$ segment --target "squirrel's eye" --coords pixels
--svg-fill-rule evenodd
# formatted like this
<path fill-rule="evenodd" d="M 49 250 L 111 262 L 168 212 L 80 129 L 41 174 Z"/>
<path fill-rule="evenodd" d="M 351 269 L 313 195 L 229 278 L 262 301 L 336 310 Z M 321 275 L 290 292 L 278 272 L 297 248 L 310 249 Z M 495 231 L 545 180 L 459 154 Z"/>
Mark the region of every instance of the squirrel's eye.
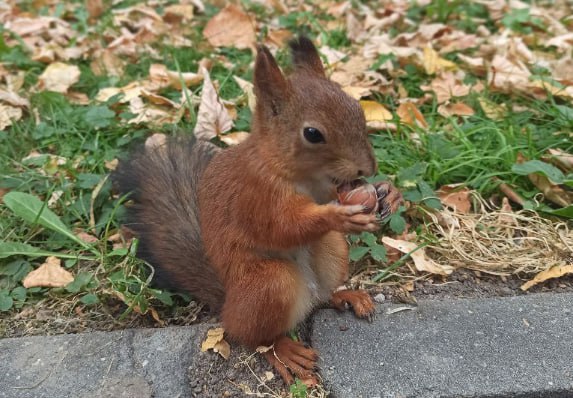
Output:
<path fill-rule="evenodd" d="M 305 127 L 303 131 L 304 136 L 307 141 L 314 144 L 319 143 L 324 143 L 325 139 L 321 132 L 317 129 L 312 127 Z"/>

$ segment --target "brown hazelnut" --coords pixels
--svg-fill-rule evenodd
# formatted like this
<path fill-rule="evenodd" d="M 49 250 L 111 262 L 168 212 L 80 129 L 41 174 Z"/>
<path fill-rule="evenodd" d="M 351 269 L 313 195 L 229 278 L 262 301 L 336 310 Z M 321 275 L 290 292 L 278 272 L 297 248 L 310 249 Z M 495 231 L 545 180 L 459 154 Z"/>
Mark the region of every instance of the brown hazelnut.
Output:
<path fill-rule="evenodd" d="M 344 205 L 360 205 L 364 206 L 364 213 L 371 213 L 376 211 L 378 207 L 378 201 L 376 189 L 373 185 L 367 183 L 362 180 L 355 180 L 351 182 L 343 184 L 337 188 L 338 198 L 339 202 Z"/>

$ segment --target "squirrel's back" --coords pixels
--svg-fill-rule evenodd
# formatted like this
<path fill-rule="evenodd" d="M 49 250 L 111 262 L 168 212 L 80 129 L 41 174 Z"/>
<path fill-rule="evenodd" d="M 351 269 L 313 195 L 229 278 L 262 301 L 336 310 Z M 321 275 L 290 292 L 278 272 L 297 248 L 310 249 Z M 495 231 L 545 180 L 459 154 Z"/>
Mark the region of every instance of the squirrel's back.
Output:
<path fill-rule="evenodd" d="M 224 292 L 223 287 L 206 257 L 201 238 L 197 197 L 199 180 L 208 163 L 218 150 L 215 145 L 189 137 L 168 138 L 164 145 L 140 148 L 126 160 L 121 162 L 112 176 L 115 188 L 122 195 L 128 194 L 131 201 L 127 206 L 127 215 L 124 225 L 133 231 L 139 240 L 137 255 L 153 266 L 155 270 L 154 281 L 161 286 L 185 290 L 209 305 L 211 310 L 218 310 L 224 301 Z"/>

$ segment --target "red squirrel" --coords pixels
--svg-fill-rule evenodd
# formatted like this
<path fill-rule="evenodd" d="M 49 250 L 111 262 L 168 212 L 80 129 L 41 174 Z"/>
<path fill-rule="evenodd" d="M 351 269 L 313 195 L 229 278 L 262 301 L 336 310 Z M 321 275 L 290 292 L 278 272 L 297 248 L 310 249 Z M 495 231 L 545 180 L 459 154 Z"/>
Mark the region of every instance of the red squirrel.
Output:
<path fill-rule="evenodd" d="M 327 302 L 340 310 L 349 305 L 359 318 L 370 318 L 374 313 L 374 303 L 364 290 L 336 290 L 348 277 L 348 245 L 344 234 L 376 231 L 380 225 L 375 214 L 365 214 L 362 205 L 341 205 L 335 203 L 337 187 L 355 179 L 375 174 L 378 165 L 368 139 L 364 115 L 359 103 L 328 79 L 316 48 L 308 38 L 301 37 L 290 42 L 294 71 L 286 78 L 269 49 L 259 46 L 254 68 L 254 86 L 257 102 L 249 138 L 236 146 L 221 150 L 209 142 L 177 138 L 158 148 L 146 150 L 121 163 L 113 178 L 121 194 L 131 193 L 127 225 L 139 238 L 138 255 L 155 267 L 157 278 L 164 284 L 187 291 L 219 313 L 228 337 L 252 349 L 261 346 L 273 346 L 264 355 L 288 384 L 294 377 L 314 381 L 317 355 L 315 350 L 285 336 L 318 305 Z M 395 211 L 401 200 L 399 192 L 390 185 L 385 201 Z"/>

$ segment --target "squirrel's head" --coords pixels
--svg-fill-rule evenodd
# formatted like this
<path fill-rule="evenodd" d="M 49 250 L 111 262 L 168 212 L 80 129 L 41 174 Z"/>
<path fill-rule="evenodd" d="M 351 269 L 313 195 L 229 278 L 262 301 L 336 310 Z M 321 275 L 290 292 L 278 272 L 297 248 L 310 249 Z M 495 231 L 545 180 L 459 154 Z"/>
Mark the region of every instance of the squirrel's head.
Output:
<path fill-rule="evenodd" d="M 307 37 L 301 37 L 290 42 L 293 62 L 293 72 L 288 76 L 284 76 L 269 50 L 263 46 L 259 47 L 255 63 L 254 78 L 255 93 L 257 97 L 257 106 L 253 122 L 253 134 L 264 135 L 265 147 L 270 142 L 275 149 L 275 154 L 288 168 L 293 178 L 304 186 L 316 186 L 312 189 L 314 197 L 321 196 L 323 200 L 327 192 L 316 192 L 316 188 L 328 192 L 329 197 L 337 185 L 361 177 L 373 175 L 378 170 L 373 151 L 368 139 L 364 114 L 358 102 L 345 93 L 338 85 L 327 78 L 317 49 Z"/>

